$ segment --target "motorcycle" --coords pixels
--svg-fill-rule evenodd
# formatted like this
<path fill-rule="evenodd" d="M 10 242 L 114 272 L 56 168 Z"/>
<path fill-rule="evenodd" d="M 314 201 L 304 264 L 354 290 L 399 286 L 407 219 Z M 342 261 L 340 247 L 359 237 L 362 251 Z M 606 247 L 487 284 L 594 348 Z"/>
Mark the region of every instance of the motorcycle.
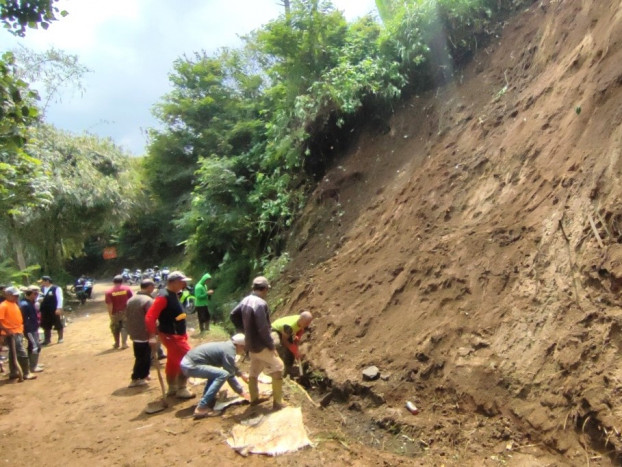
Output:
<path fill-rule="evenodd" d="M 131 278 L 130 283 L 131 285 L 135 284 L 139 284 L 142 280 L 142 270 L 138 269 L 136 269 L 132 275 Z"/>
<path fill-rule="evenodd" d="M 126 283 L 131 283 L 131 276 L 130 271 L 128 268 L 124 268 L 122 274 L 123 282 Z"/>
<path fill-rule="evenodd" d="M 186 314 L 192 314 L 196 312 L 195 301 L 196 299 L 193 294 L 194 289 L 191 285 L 182 290 L 179 300 Z"/>

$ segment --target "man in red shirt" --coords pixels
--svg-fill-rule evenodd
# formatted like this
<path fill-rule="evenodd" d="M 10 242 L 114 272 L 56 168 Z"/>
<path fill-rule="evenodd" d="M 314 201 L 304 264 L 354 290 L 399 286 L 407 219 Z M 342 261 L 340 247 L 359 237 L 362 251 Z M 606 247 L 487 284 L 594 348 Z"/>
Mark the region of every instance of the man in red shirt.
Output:
<path fill-rule="evenodd" d="M 156 352 L 158 345 L 156 334 L 159 335 L 160 340 L 167 350 L 167 360 L 165 370 L 166 377 L 169 389 L 167 395 L 183 399 L 192 398 L 196 396 L 186 388 L 187 378 L 182 372 L 180 365 L 182 359 L 190 349 L 186 328 L 186 314 L 179 300 L 178 295 L 186 286 L 186 282 L 192 280 L 179 271 L 174 271 L 169 274 L 166 287 L 160 291 L 145 316 L 145 323 L 149 336 L 149 342 L 152 352 Z"/>
<path fill-rule="evenodd" d="M 125 323 L 125 312 L 128 300 L 133 296 L 131 289 L 127 286 L 123 284 L 123 278 L 120 274 L 113 278 L 113 287 L 105 293 L 105 300 L 110 318 L 110 328 L 114 337 L 115 342 L 113 347 L 117 350 L 120 346 L 120 337 L 122 341 L 121 349 L 128 349 L 127 340 L 128 335 Z"/>

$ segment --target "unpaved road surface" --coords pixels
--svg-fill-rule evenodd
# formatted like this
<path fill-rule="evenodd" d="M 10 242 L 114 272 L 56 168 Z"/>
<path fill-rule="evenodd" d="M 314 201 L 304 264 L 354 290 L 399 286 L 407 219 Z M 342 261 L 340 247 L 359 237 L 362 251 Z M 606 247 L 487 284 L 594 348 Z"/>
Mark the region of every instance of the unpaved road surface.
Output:
<path fill-rule="evenodd" d="M 338 425 L 333 424 L 334 411 L 321 411 L 312 407 L 304 397 L 289 390 L 290 404 L 303 406 L 303 414 L 315 447 L 275 458 L 258 456 L 242 457 L 229 448 L 225 441 L 233 425 L 250 416 L 246 406 L 230 408 L 222 417 L 194 421 L 191 416 L 197 400 L 175 402 L 165 411 L 155 415 L 143 413 L 149 402 L 156 401 L 160 394 L 156 372 L 152 371 L 152 381 L 147 388 L 128 388 L 133 360 L 132 349 L 114 351 L 103 298 L 106 285 L 96 284 L 94 300 L 66 315 L 70 320 L 63 344 L 56 344 L 55 335 L 52 344 L 44 349 L 40 360 L 46 367 L 36 380 L 18 383 L 4 375 L 0 380 L 0 459 L 1 464 L 58 466 L 75 465 L 125 465 L 129 466 L 200 465 L 216 461 L 220 465 L 262 465 L 266 464 L 289 465 L 293 463 L 305 465 L 368 465 L 375 463 L 376 453 L 362 445 L 344 441 Z M 383 453 L 391 466 L 410 460 Z M 199 393 L 203 385 L 193 387 L 194 393 Z M 193 338 L 194 345 L 200 342 Z"/>

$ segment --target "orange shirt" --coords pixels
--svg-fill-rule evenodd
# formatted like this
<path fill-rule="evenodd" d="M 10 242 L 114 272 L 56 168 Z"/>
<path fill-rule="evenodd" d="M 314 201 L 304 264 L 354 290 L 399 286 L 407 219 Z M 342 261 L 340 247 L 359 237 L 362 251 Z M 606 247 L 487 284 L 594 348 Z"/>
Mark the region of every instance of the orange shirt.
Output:
<path fill-rule="evenodd" d="M 9 300 L 4 300 L 0 305 L 0 323 L 5 328 L 14 333 L 18 333 L 23 334 L 23 319 L 21 311 L 17 303 L 10 302 Z"/>

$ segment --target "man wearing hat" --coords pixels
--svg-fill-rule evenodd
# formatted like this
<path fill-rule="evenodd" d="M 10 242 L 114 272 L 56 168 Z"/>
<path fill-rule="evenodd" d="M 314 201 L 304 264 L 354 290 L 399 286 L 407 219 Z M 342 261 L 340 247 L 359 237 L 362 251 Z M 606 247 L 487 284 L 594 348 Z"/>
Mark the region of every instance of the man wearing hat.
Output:
<path fill-rule="evenodd" d="M 149 375 L 151 363 L 151 354 L 150 347 L 148 342 L 149 336 L 145 323 L 145 317 L 148 310 L 151 306 L 153 302 L 152 294 L 155 289 L 155 282 L 151 279 L 143 279 L 140 284 L 140 291 L 128 301 L 126 311 L 126 322 L 129 335 L 133 342 L 133 350 L 135 359 L 129 387 L 134 387 L 143 386 L 148 384 L 147 379 Z"/>
<path fill-rule="evenodd" d="M 145 316 L 145 323 L 149 336 L 149 344 L 153 353 L 157 351 L 158 345 L 156 334 L 159 335 L 160 340 L 167 350 L 167 359 L 165 370 L 168 387 L 168 395 L 183 399 L 192 398 L 196 396 L 186 388 L 187 378 L 181 371 L 180 364 L 183 357 L 190 350 L 186 328 L 186 316 L 177 294 L 185 288 L 187 281 L 192 280 L 179 271 L 174 271 L 169 274 L 166 287 L 160 291 Z"/>
<path fill-rule="evenodd" d="M 44 340 L 43 345 L 49 345 L 51 341 L 51 332 L 52 328 L 56 329 L 58 336 L 58 343 L 63 343 L 64 325 L 62 318 L 63 314 L 63 296 L 62 289 L 54 284 L 50 276 L 41 276 L 41 283 L 43 300 L 40 305 L 41 325 L 44 331 Z"/>
<path fill-rule="evenodd" d="M 24 380 L 36 379 L 36 376 L 30 373 L 29 361 L 27 352 L 23 345 L 24 331 L 22 314 L 17 304 L 20 292 L 17 288 L 12 286 L 6 288 L 4 292 L 5 300 L 0 305 L 0 333 L 5 336 L 5 343 L 9 345 L 9 357 L 10 378 L 17 378 L 19 372 L 14 363 L 16 358 L 23 374 Z"/>
<path fill-rule="evenodd" d="M 126 318 L 126 309 L 128 300 L 134 295 L 129 286 L 123 284 L 123 279 L 122 275 L 116 275 L 113 279 L 113 287 L 105 292 L 105 301 L 110 319 L 110 328 L 114 338 L 114 343 L 113 348 L 118 349 L 128 349 L 127 340 L 128 334 L 125 322 Z M 120 339 L 122 340 L 120 348 Z"/>
<path fill-rule="evenodd" d="M 28 355 L 30 371 L 34 373 L 43 371 L 43 367 L 38 364 L 41 348 L 39 337 L 39 321 L 35 304 L 40 291 L 39 287 L 35 285 L 31 285 L 24 290 L 23 299 L 18 303 L 23 317 L 24 333 L 28 343 Z"/>
<path fill-rule="evenodd" d="M 235 307 L 230 316 L 233 323 L 239 329 L 244 329 L 246 347 L 250 354 L 249 389 L 251 405 L 259 404 L 258 377 L 262 370 L 269 374 L 272 378 L 273 407 L 276 411 L 283 407 L 282 373 L 284 368 L 283 361 L 279 358 L 271 333 L 271 329 L 268 304 L 265 300 L 270 289 L 270 284 L 264 276 L 258 276 L 253 281 L 251 294 L 246 297 Z"/>
<path fill-rule="evenodd" d="M 243 334 L 236 334 L 230 340 L 223 342 L 213 342 L 202 344 L 190 350 L 183 358 L 181 362 L 181 370 L 186 377 L 194 377 L 207 379 L 203 395 L 194 412 L 194 418 L 202 418 L 219 413 L 213 410 L 218 392 L 226 380 L 236 393 L 248 400 L 249 396 L 236 378 L 236 375 L 241 377 L 244 381 L 248 383 L 248 376 L 240 372 L 235 362 L 236 354 L 245 355 L 245 338 Z"/>

